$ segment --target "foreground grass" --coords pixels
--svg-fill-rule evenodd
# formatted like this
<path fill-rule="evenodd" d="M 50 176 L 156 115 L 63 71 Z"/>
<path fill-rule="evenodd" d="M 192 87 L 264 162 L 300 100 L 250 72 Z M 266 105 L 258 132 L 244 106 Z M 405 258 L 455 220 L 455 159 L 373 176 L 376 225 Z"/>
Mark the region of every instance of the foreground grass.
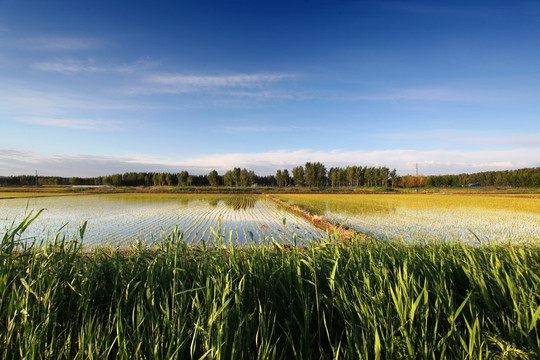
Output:
<path fill-rule="evenodd" d="M 271 243 L 265 246 L 237 248 L 215 244 L 211 246 L 187 246 L 177 230 L 162 244 L 140 245 L 126 252 L 100 248 L 88 253 L 82 251 L 81 242 L 58 239 L 47 245 L 25 246 L 17 242 L 33 218 L 29 217 L 5 233 L 0 246 L 0 357 L 5 359 L 32 358 L 104 359 L 235 358 L 284 358 L 315 359 L 319 358 L 408 359 L 538 358 L 540 354 L 540 332 L 537 325 L 540 314 L 540 246 L 520 247 L 503 246 L 473 247 L 456 244 L 409 245 L 392 242 L 343 242 L 338 239 L 319 239 L 302 248 Z"/>

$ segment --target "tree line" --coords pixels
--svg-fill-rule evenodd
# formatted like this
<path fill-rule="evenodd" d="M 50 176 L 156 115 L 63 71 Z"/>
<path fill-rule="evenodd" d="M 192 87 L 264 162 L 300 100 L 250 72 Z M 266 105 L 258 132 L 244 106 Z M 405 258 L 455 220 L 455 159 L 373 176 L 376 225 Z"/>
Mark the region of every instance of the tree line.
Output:
<path fill-rule="evenodd" d="M 428 176 L 425 180 L 425 185 L 429 187 L 453 187 L 474 185 L 487 186 L 500 186 L 523 187 L 536 187 L 540 186 L 540 167 L 534 168 L 526 168 L 514 170 L 492 171 L 474 173 L 470 174 L 448 175 Z"/>
<path fill-rule="evenodd" d="M 37 178 L 38 185 L 100 185 L 123 186 L 237 186 L 247 187 L 251 186 L 286 187 L 290 186 L 309 187 L 389 187 L 407 188 L 428 187 L 451 187 L 468 186 L 472 184 L 483 186 L 497 186 L 530 187 L 540 186 L 540 168 L 527 168 L 515 170 L 492 171 L 469 174 L 425 176 L 420 175 L 416 176 L 410 175 L 398 176 L 395 169 L 391 170 L 386 167 L 351 166 L 326 169 L 325 165 L 319 162 L 308 162 L 301 166 L 294 167 L 291 171 L 287 169 L 278 169 L 274 175 L 260 176 L 245 168 L 234 168 L 221 175 L 215 170 L 205 175 L 194 175 L 184 171 L 176 173 L 134 172 L 87 178 L 77 177 L 66 178 L 55 176 L 41 176 Z M 0 177 L 0 185 L 9 186 L 24 185 L 28 186 L 36 184 L 36 175 L 21 175 L 17 176 Z"/>

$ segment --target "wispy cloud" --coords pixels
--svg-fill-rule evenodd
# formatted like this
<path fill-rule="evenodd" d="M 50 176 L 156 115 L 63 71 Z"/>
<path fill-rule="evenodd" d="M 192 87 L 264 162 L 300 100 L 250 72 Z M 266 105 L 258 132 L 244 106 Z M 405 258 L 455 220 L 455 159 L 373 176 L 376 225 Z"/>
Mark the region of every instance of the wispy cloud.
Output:
<path fill-rule="evenodd" d="M 234 125 L 226 126 L 222 129 L 226 132 L 231 133 L 258 133 L 262 132 L 267 133 L 281 133 L 299 131 L 306 131 L 311 129 L 305 126 L 287 125 L 266 125 L 255 124 L 251 125 Z"/>
<path fill-rule="evenodd" d="M 462 103 L 470 103 L 492 101 L 496 100 L 493 94 L 487 94 L 483 92 L 471 90 L 463 90 L 443 86 L 439 87 L 420 87 L 412 88 L 392 89 L 385 91 L 372 94 L 364 94 L 347 97 L 353 100 L 368 101 L 380 101 L 403 102 L 446 102 L 453 103 L 457 102 Z"/>
<path fill-rule="evenodd" d="M 112 130 L 117 129 L 121 126 L 121 122 L 115 121 L 107 121 L 87 119 L 80 119 L 58 118 L 28 118 L 19 120 L 22 122 L 38 125 L 45 126 L 57 127 L 73 129 L 96 130 Z"/>
<path fill-rule="evenodd" d="M 53 51 L 75 51 L 96 49 L 104 45 L 102 41 L 94 38 L 89 38 L 69 36 L 38 36 L 34 37 L 19 38 L 7 43 L 16 47 L 32 50 Z"/>
<path fill-rule="evenodd" d="M 242 74 L 222 76 L 204 76 L 182 75 L 174 75 L 166 74 L 164 75 L 156 75 L 147 77 L 146 81 L 153 83 L 165 85 L 178 86 L 203 87 L 255 87 L 289 78 L 294 75 L 288 74 Z"/>
<path fill-rule="evenodd" d="M 4 109 L 20 115 L 38 114 L 47 115 L 63 113 L 75 109 L 88 109 L 92 108 L 92 104 L 86 99 L 79 98 L 75 96 L 66 94 L 42 91 L 29 90 L 22 88 L 17 89 L 11 88 L 10 91 L 0 91 L 0 104 Z"/>
<path fill-rule="evenodd" d="M 296 77 L 298 75 L 281 73 L 271 74 L 264 73 L 262 74 L 246 74 L 224 75 L 191 75 L 169 74 L 155 74 L 146 76 L 143 81 L 146 85 L 132 88 L 127 91 L 132 93 L 153 94 L 175 94 L 201 92 L 224 93 L 225 90 L 229 96 L 248 96 L 269 97 L 270 93 L 268 89 L 270 85 L 282 81 Z"/>
<path fill-rule="evenodd" d="M 540 160 L 537 156 L 540 151 L 540 147 L 533 149 L 523 149 L 519 148 L 507 151 L 454 151 L 432 150 L 426 151 L 404 150 L 370 151 L 317 151 L 308 149 L 298 150 L 281 150 L 258 153 L 238 153 L 218 154 L 175 160 L 134 155 L 114 156 L 50 154 L 41 154 L 19 149 L 0 149 L 0 175 L 29 174 L 37 170 L 44 175 L 75 176 L 95 176 L 132 171 L 157 171 L 176 172 L 180 170 L 186 170 L 196 174 L 205 174 L 214 169 L 222 173 L 234 167 L 244 167 L 252 169 L 260 175 L 273 174 L 278 169 L 291 168 L 309 161 L 320 161 L 329 167 L 353 165 L 384 166 L 397 169 L 400 175 L 413 174 L 418 163 L 420 172 L 426 175 L 435 174 L 455 174 L 465 172 L 475 172 L 540 166 Z"/>
<path fill-rule="evenodd" d="M 55 72 L 66 74 L 85 73 L 129 73 L 129 74 L 146 70 L 153 68 L 159 65 L 159 62 L 147 60 L 139 60 L 130 64 L 112 65 L 101 64 L 92 59 L 82 60 L 70 58 L 65 58 L 48 61 L 33 63 L 32 68 L 42 71 Z"/>
<path fill-rule="evenodd" d="M 43 71 L 56 72 L 67 74 L 71 73 L 90 72 L 105 72 L 107 69 L 103 67 L 96 66 L 92 61 L 82 62 L 71 59 L 67 59 L 62 61 L 55 61 L 41 62 L 33 64 L 33 68 Z"/>
<path fill-rule="evenodd" d="M 54 118 L 58 117 L 63 118 L 77 118 L 81 115 L 74 115 L 82 112 L 109 111 L 133 111 L 156 108 L 150 104 L 145 104 L 139 101 L 135 102 L 129 99 L 124 99 L 104 96 L 100 94 L 72 93 L 56 89 L 46 90 L 48 89 L 36 90 L 17 84 L 11 84 L 4 88 L 0 88 L 0 108 L 6 113 L 16 114 L 13 118 Z"/>
<path fill-rule="evenodd" d="M 268 100 L 304 100 L 312 98 L 304 93 L 288 90 L 290 89 L 282 89 L 264 90 L 250 89 L 241 91 L 237 91 L 224 89 L 221 90 L 217 89 L 213 93 L 220 95 L 224 95 L 235 98 L 240 99 Z"/>

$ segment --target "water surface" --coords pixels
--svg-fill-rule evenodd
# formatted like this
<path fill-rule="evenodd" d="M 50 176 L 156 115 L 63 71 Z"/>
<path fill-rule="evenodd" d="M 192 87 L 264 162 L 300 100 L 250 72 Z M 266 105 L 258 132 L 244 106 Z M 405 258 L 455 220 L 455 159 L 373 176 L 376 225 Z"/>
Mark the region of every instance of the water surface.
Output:
<path fill-rule="evenodd" d="M 402 238 L 408 241 L 436 241 L 495 242 L 527 242 L 540 240 L 540 199 L 524 197 L 469 196 L 457 195 L 395 194 L 299 194 L 283 195 L 279 194 L 278 198 L 324 216 L 332 221 L 343 224 L 381 239 L 389 238 Z"/>
<path fill-rule="evenodd" d="M 304 239 L 325 236 L 324 232 L 315 228 L 306 220 L 288 212 L 264 197 L 253 195 L 240 196 L 233 195 L 161 194 L 109 194 L 101 195 L 49 196 L 51 197 L 0 199 L 0 229 L 4 229 L 12 223 L 22 219 L 26 211 L 45 209 L 24 235 L 27 237 L 52 238 L 56 232 L 70 235 L 75 234 L 84 222 L 88 221 L 84 239 L 85 244 L 107 243 L 118 244 L 128 243 L 136 239 L 148 242 L 161 239 L 168 234 L 177 226 L 183 234 L 183 239 L 188 242 L 211 241 L 220 236 L 227 240 L 230 236 L 235 243 L 243 243 L 267 241 L 273 239 L 280 242 L 295 241 L 296 237 Z"/>

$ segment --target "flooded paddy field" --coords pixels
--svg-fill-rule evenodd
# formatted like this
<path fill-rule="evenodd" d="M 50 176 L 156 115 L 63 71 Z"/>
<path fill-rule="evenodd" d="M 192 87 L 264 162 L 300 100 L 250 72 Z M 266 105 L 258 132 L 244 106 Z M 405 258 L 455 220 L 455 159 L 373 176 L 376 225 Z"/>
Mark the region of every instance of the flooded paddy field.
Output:
<path fill-rule="evenodd" d="M 325 236 L 324 232 L 316 228 L 306 220 L 281 208 L 262 196 L 250 195 L 241 196 L 234 195 L 160 194 L 109 194 L 105 195 L 91 195 L 34 197 L 0 199 L 0 232 L 12 223 L 16 223 L 23 218 L 25 213 L 45 209 L 25 233 L 25 237 L 51 238 L 58 232 L 69 235 L 76 234 L 83 222 L 88 221 L 84 238 L 85 244 L 117 244 L 128 243 L 136 239 L 149 242 L 163 238 L 177 227 L 183 234 L 183 240 L 187 242 L 211 241 L 220 235 L 227 241 L 230 236 L 234 243 L 248 243 L 265 241 L 292 242 L 318 237 Z"/>
<path fill-rule="evenodd" d="M 345 225 L 380 239 L 393 238 L 402 238 L 408 241 L 437 241 L 492 242 L 502 242 L 523 243 L 540 240 L 540 199 L 524 197 L 467 196 L 459 195 L 393 194 L 355 194 L 351 195 L 323 194 L 300 194 L 282 195 L 274 195 L 281 200 L 327 218 L 331 221 Z"/>
<path fill-rule="evenodd" d="M 28 193 L 12 194 L 0 197 L 0 232 L 24 217 L 25 213 L 45 209 L 24 235 L 29 238 L 52 239 L 56 233 L 74 235 L 84 222 L 88 221 L 84 238 L 84 244 L 123 244 L 138 240 L 148 242 L 162 239 L 176 227 L 183 235 L 183 240 L 189 243 L 213 241 L 218 235 L 227 241 L 230 237 L 234 243 L 259 243 L 263 241 L 294 242 L 327 236 L 325 232 L 316 228 L 307 220 L 259 195 L 187 194 L 120 194 L 70 195 L 39 194 L 35 197 Z M 399 238 L 409 241 L 509 242 L 516 243 L 540 240 L 540 199 L 527 197 L 510 197 L 447 195 L 405 194 L 275 194 L 276 198 L 322 216 L 335 223 L 342 224 L 380 239 Z"/>

